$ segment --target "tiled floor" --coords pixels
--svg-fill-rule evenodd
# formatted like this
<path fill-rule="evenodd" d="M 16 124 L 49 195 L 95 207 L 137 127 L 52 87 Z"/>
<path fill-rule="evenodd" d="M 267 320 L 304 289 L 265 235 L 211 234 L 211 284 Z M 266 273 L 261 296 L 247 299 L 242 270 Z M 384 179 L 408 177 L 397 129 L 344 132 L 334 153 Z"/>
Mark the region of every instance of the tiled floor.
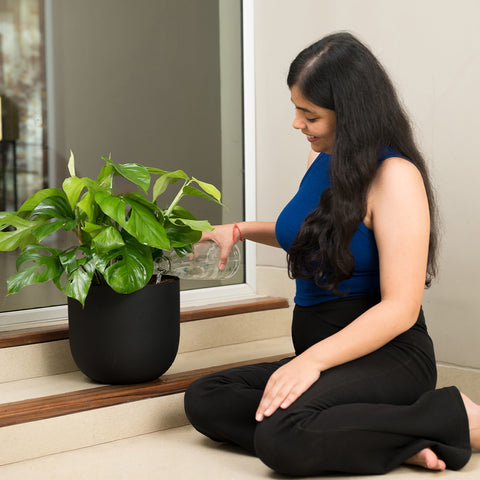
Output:
<path fill-rule="evenodd" d="M 281 479 L 286 478 L 272 472 L 256 458 L 231 447 L 217 444 L 201 436 L 189 426 L 178 428 L 60 454 L 53 455 L 38 459 L 0 467 L 0 479 L 5 480 L 32 479 L 39 480 L 81 480 L 85 479 L 118 480 L 128 479 L 147 480 L 195 480 L 199 479 L 226 480 Z M 447 480 L 480 480 L 480 453 L 475 453 L 467 466 L 460 471 L 430 472 L 411 467 L 400 467 L 386 476 L 338 477 L 321 477 L 325 480 L 329 480 L 341 478 L 345 480 L 371 480 L 383 478 L 390 480 L 426 480 L 430 479 Z"/>

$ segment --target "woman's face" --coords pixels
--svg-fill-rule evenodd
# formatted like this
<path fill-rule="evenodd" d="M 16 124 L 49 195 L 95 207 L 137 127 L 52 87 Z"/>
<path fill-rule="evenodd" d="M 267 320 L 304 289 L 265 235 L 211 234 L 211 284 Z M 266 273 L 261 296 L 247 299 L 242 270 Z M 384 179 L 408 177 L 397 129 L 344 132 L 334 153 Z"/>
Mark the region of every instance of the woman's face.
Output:
<path fill-rule="evenodd" d="M 295 118 L 293 122 L 293 127 L 302 131 L 306 136 L 311 145 L 311 149 L 317 152 L 323 152 L 329 154 L 333 152 L 335 133 L 336 120 L 335 111 L 320 107 L 304 98 L 297 86 L 295 84 L 291 89 L 291 99 L 295 106 Z"/>

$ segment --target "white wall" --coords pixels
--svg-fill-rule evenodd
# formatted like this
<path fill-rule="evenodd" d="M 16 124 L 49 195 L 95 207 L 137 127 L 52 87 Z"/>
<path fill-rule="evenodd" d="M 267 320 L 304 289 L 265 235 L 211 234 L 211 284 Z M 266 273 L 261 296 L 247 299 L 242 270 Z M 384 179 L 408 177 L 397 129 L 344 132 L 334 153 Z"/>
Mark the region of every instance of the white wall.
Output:
<path fill-rule="evenodd" d="M 277 215 L 295 192 L 305 169 L 309 147 L 301 134 L 292 129 L 293 110 L 285 80 L 290 62 L 301 49 L 330 32 L 348 29 L 369 45 L 389 71 L 413 120 L 420 144 L 431 167 L 438 194 L 443 224 L 443 239 L 439 280 L 426 292 L 424 304 L 430 331 L 435 341 L 438 360 L 480 369 L 480 309 L 476 304 L 479 264 L 478 246 L 480 234 L 477 184 L 480 177 L 480 121 L 477 114 L 480 110 L 480 30 L 478 26 L 480 3 L 476 0 L 401 0 L 259 0 L 255 2 L 255 22 L 257 154 L 257 219 L 266 221 L 275 220 Z M 265 247 L 258 247 L 258 266 L 285 267 L 285 257 L 281 251 Z"/>

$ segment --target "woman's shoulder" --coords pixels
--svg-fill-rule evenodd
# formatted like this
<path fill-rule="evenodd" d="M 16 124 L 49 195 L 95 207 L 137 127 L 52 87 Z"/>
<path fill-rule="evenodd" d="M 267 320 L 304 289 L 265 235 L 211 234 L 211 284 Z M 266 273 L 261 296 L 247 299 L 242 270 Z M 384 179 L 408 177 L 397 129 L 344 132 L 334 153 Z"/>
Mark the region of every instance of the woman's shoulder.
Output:
<path fill-rule="evenodd" d="M 408 186 L 414 187 L 415 185 L 423 187 L 423 180 L 420 172 L 414 163 L 404 157 L 398 156 L 390 156 L 382 161 L 378 167 L 372 183 L 371 190 L 383 191 L 387 192 L 393 190 L 402 189 Z"/>
<path fill-rule="evenodd" d="M 366 225 L 372 229 L 372 220 L 378 207 L 388 205 L 404 205 L 411 201 L 417 202 L 422 200 L 425 196 L 425 188 L 422 177 L 420 172 L 414 164 L 404 157 L 390 156 L 382 161 L 378 167 L 372 182 L 368 193 L 367 206 L 367 214 L 365 220 Z"/>
<path fill-rule="evenodd" d="M 380 152 L 377 171 L 373 181 L 392 181 L 394 182 L 397 175 L 405 176 L 412 176 L 416 177 L 421 176 L 419 171 L 412 160 L 390 147 L 386 147 Z"/>

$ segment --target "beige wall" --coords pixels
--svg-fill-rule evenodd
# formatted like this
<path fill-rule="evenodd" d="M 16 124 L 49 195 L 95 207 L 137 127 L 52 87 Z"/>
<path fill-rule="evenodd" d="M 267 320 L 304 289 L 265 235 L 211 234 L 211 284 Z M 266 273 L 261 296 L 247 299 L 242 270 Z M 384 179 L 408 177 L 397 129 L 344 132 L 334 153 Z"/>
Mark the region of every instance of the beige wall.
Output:
<path fill-rule="evenodd" d="M 430 330 L 436 345 L 438 360 L 464 366 L 480 368 L 480 308 L 476 303 L 480 258 L 478 252 L 480 225 L 478 212 L 480 167 L 480 121 L 477 116 L 480 109 L 480 30 L 478 26 L 480 3 L 476 0 L 402 0 L 259 0 L 254 2 L 255 20 L 257 151 L 257 216 L 259 220 L 273 220 L 295 192 L 305 170 L 308 146 L 302 135 L 291 128 L 293 111 L 285 81 L 289 63 L 302 48 L 332 31 L 349 30 L 368 43 L 388 69 L 413 120 L 419 141 L 431 167 L 438 194 L 443 224 L 443 238 L 440 278 L 426 294 L 424 303 Z M 261 266 L 285 267 L 285 258 L 283 252 L 267 247 L 259 247 L 257 264 Z"/>

